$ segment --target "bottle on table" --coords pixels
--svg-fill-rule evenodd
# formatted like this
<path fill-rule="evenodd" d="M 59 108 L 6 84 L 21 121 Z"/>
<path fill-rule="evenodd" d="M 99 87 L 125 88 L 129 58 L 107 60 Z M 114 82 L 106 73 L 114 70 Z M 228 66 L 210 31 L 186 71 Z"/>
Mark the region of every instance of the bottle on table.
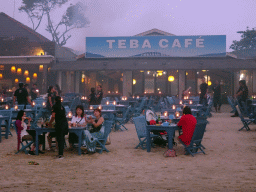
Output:
<path fill-rule="evenodd" d="M 160 119 L 160 115 L 158 115 L 158 124 L 161 124 L 162 122 L 161 117 Z"/>

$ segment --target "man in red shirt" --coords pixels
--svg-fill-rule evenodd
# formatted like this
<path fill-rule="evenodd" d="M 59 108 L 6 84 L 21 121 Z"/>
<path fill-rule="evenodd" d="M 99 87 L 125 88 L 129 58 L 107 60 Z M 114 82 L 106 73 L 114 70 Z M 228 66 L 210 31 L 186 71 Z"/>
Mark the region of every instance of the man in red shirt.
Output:
<path fill-rule="evenodd" d="M 185 145 L 189 145 L 191 141 L 195 128 L 197 122 L 196 118 L 192 115 L 191 110 L 187 105 L 183 110 L 183 115 L 177 125 L 177 126 L 182 127 L 182 132 L 184 133 L 178 137 Z"/>

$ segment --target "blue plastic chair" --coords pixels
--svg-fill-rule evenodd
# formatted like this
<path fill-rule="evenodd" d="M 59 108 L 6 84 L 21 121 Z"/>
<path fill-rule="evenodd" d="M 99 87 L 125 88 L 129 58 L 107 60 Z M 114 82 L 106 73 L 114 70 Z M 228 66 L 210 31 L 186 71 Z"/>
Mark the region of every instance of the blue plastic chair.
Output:
<path fill-rule="evenodd" d="M 129 106 L 126 110 L 124 114 L 123 113 L 123 117 L 118 118 L 117 116 L 115 119 L 116 123 L 115 124 L 116 128 L 115 126 L 116 129 L 114 130 L 119 130 L 123 131 L 124 130 L 120 127 L 122 127 L 126 130 L 128 130 L 125 126 L 126 122 L 127 124 L 130 119 L 129 114 L 129 113 L 131 109 L 131 106 Z"/>
<path fill-rule="evenodd" d="M 136 116 L 139 116 L 142 112 L 146 102 L 146 100 L 144 97 L 139 105 L 139 107 L 135 108 L 133 113 L 135 117 Z"/>
<path fill-rule="evenodd" d="M 244 118 L 240 110 L 240 106 L 241 107 L 239 103 L 237 101 L 238 105 L 237 104 L 236 109 L 240 118 L 242 123 L 243 123 L 243 127 L 240 129 L 238 130 L 240 131 L 244 129 L 246 129 L 248 132 L 250 130 L 249 125 L 250 124 L 255 121 L 253 120 L 255 119 L 245 118 Z"/>
<path fill-rule="evenodd" d="M 190 143 L 190 145 L 185 145 L 180 139 L 179 141 L 181 142 L 185 149 L 185 154 L 191 154 L 194 158 L 194 154 L 201 153 L 205 154 L 203 147 L 205 150 L 205 147 L 201 144 L 206 127 L 207 123 L 206 121 L 204 122 L 197 123 L 193 134 L 192 139 Z"/>
<path fill-rule="evenodd" d="M 8 124 L 5 120 L 5 124 L 1 126 L 6 128 L 4 129 L 6 130 L 1 130 L 3 131 L 1 132 L 6 134 L 6 131 L 10 132 L 7 134 L 12 136 L 12 134 L 10 130 L 10 129 L 12 122 L 12 110 L 0 110 L 0 115 L 9 117 L 9 119 Z"/>
<path fill-rule="evenodd" d="M 96 144 L 96 149 L 97 151 L 99 147 L 99 152 L 100 154 L 104 151 L 103 150 L 107 152 L 108 152 L 110 151 L 106 148 L 105 144 L 106 146 L 107 139 L 111 131 L 111 126 L 112 128 L 113 121 L 104 121 L 104 125 L 103 123 L 104 129 L 104 134 L 102 138 L 95 138 L 95 140 L 98 145 L 98 147 Z"/>
<path fill-rule="evenodd" d="M 139 117 L 134 117 L 133 119 L 135 126 L 138 138 L 139 138 L 139 143 L 135 148 L 141 147 L 142 149 L 146 149 L 146 129 L 147 123 L 145 117 L 146 116 L 137 116 Z M 151 134 L 150 135 L 151 139 L 156 138 L 154 137 L 158 137 L 157 135 Z"/>

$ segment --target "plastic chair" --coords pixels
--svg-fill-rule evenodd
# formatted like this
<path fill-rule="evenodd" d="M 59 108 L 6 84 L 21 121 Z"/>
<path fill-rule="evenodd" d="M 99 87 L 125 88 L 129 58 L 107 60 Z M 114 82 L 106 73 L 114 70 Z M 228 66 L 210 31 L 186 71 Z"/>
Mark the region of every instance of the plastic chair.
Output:
<path fill-rule="evenodd" d="M 111 126 L 112 128 L 113 121 L 104 121 L 104 125 L 103 123 L 104 129 L 104 134 L 102 138 L 95 138 L 95 140 L 98 145 L 98 146 L 96 144 L 96 151 L 98 147 L 99 148 L 99 152 L 100 154 L 104 151 L 103 150 L 107 152 L 109 152 L 109 151 L 105 146 L 105 145 L 107 141 L 107 139 L 111 131 Z"/>
<path fill-rule="evenodd" d="M 133 119 L 135 126 L 138 138 L 139 138 L 139 144 L 134 148 L 137 149 L 138 147 L 142 147 L 140 148 L 145 149 L 146 147 L 146 129 L 147 123 L 145 117 L 146 116 L 141 116 L 137 117 L 134 117 Z M 151 134 L 150 135 L 151 139 L 156 138 L 154 137 L 158 137 L 157 135 Z"/>
<path fill-rule="evenodd" d="M 115 120 L 116 121 L 115 126 L 117 127 L 115 127 L 116 129 L 114 130 L 119 130 L 124 131 L 120 128 L 122 127 L 126 130 L 129 130 L 125 127 L 124 123 L 125 124 L 129 121 L 130 117 L 129 119 L 129 113 L 131 109 L 131 106 L 130 106 L 126 109 L 125 113 L 124 113 L 122 118 L 120 118 L 116 117 Z"/>
<path fill-rule="evenodd" d="M 146 100 L 144 97 L 139 105 L 139 107 L 135 108 L 133 113 L 135 117 L 136 116 L 139 116 L 141 113 L 145 104 Z"/>
<path fill-rule="evenodd" d="M 206 120 L 205 122 L 199 123 L 197 123 L 193 134 L 192 139 L 190 143 L 190 145 L 186 145 L 179 139 L 180 143 L 181 142 L 185 149 L 185 154 L 191 154 L 194 158 L 194 154 L 200 153 L 204 153 L 205 155 L 204 149 L 203 151 L 204 145 L 203 147 L 201 143 L 203 138 L 203 137 L 207 123 Z M 200 151 L 197 150 L 201 149 L 200 150 Z"/>
<path fill-rule="evenodd" d="M 7 134 L 12 136 L 12 134 L 10 130 L 10 129 L 12 122 L 12 111 L 10 110 L 0 110 L 0 115 L 9 117 L 9 121 L 7 123 L 5 120 L 5 124 L 1 126 L 5 128 L 5 130 L 2 130 L 2 134 L 4 132 L 5 134 L 7 130 L 9 133 Z"/>
<path fill-rule="evenodd" d="M 238 130 L 240 131 L 245 128 L 248 132 L 250 130 L 249 125 L 250 124 L 255 121 L 253 120 L 255 119 L 244 118 L 240 110 L 240 105 L 238 102 L 238 106 L 237 104 L 236 109 L 241 120 L 243 124 L 243 127 L 240 129 Z"/>

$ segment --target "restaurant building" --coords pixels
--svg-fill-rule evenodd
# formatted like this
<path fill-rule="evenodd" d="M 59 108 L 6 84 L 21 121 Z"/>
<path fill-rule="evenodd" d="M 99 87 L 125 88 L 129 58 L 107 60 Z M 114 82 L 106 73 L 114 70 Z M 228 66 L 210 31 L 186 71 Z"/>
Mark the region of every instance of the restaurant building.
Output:
<path fill-rule="evenodd" d="M 116 37 L 86 38 L 86 53 L 77 57 L 77 60 L 59 62 L 54 64 L 51 70 L 56 71 L 57 73 L 56 81 L 64 92 L 79 92 L 89 96 L 90 87 L 95 87 L 99 84 L 103 86 L 104 95 L 112 94 L 118 94 L 127 96 L 134 95 L 176 95 L 181 97 L 182 91 L 190 87 L 191 95 L 198 95 L 200 91 L 199 87 L 201 83 L 201 80 L 204 76 L 210 87 L 217 79 L 221 83 L 223 98 L 227 95 L 233 95 L 238 88 L 238 82 L 241 78 L 246 80 L 250 94 L 256 93 L 256 64 L 254 59 L 242 59 L 231 53 L 226 53 L 226 36 L 177 36 L 157 29 L 153 29 L 131 37 Z M 163 51 L 166 48 L 170 49 Z"/>
<path fill-rule="evenodd" d="M 13 92 L 18 86 L 18 82 L 23 82 L 29 84 L 29 89 L 35 83 L 37 84 L 41 94 L 46 93 L 48 85 L 54 85 L 56 81 L 56 72 L 51 70 L 51 68 L 55 62 L 58 62 L 63 60 L 67 61 L 76 60 L 76 55 L 70 49 L 58 46 L 53 42 L 33 30 L 25 25 L 17 21 L 4 13 L 0 12 L 0 88 L 1 92 L 7 92 L 7 95 L 11 96 Z"/>

